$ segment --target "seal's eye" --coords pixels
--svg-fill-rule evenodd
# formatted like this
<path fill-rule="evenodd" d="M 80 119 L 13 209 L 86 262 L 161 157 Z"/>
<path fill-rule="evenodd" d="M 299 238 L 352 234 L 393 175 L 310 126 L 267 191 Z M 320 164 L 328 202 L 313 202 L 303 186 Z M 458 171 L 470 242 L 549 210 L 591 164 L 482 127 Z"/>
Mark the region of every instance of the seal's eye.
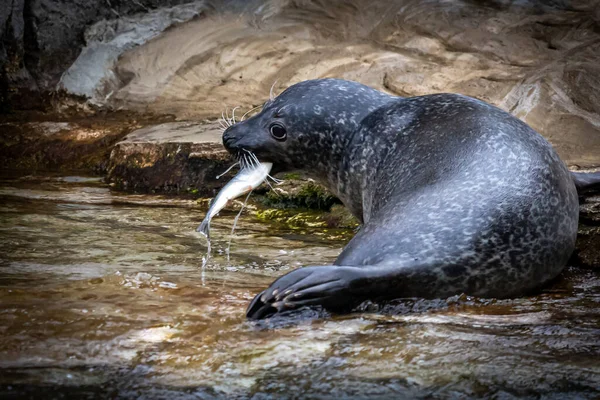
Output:
<path fill-rule="evenodd" d="M 270 126 L 270 132 L 273 137 L 278 140 L 285 140 L 287 136 L 287 132 L 284 126 L 278 123 L 276 123 Z"/>

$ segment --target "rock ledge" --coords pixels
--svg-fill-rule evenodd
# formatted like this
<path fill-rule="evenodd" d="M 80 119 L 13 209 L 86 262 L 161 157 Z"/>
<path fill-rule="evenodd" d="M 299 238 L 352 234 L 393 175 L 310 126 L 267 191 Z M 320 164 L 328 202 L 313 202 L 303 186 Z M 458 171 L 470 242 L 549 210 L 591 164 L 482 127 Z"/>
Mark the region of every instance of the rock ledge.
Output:
<path fill-rule="evenodd" d="M 221 130 L 217 123 L 172 122 L 139 129 L 129 134 L 113 148 L 110 157 L 107 180 L 117 188 L 142 192 L 158 192 L 176 194 L 187 193 L 204 196 L 213 196 L 231 176 L 225 176 L 217 181 L 216 176 L 226 170 L 234 161 L 221 143 Z"/>

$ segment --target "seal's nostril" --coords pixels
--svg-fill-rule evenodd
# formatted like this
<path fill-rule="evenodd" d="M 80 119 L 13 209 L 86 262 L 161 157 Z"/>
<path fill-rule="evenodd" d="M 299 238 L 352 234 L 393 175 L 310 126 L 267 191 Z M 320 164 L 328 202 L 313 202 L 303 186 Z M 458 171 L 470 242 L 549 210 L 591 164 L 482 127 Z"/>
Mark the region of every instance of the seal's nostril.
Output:
<path fill-rule="evenodd" d="M 223 142 L 224 146 L 228 149 L 234 149 L 235 147 L 235 140 L 232 136 L 225 133 L 223 136 Z"/>

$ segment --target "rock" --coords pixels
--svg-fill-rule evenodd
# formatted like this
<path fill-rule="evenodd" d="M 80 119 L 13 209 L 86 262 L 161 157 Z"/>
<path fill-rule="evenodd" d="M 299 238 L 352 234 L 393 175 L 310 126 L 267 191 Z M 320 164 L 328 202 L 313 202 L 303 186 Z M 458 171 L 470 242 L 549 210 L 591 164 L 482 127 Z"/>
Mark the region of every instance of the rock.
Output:
<path fill-rule="evenodd" d="M 212 197 L 231 178 L 232 172 L 218 180 L 216 176 L 224 172 L 234 161 L 223 147 L 221 140 L 221 128 L 215 123 L 173 122 L 144 128 L 133 132 L 122 141 L 116 144 L 111 153 L 107 178 L 116 188 L 143 192 L 186 193 Z"/>
<path fill-rule="evenodd" d="M 268 207 L 272 207 L 277 209 L 298 208 L 317 210 L 328 211 L 336 204 L 341 204 L 340 200 L 335 197 L 325 188 L 311 179 L 304 177 L 302 174 L 294 173 L 283 174 L 280 184 L 271 184 L 272 190 L 266 192 L 261 200 L 262 204 Z"/>
<path fill-rule="evenodd" d="M 246 109 L 264 102 L 274 81 L 276 94 L 300 80 L 324 77 L 352 79 L 401 96 L 410 96 L 441 92 L 457 92 L 477 97 L 497 105 L 527 122 L 552 142 L 563 159 L 571 165 L 591 166 L 600 164 L 600 113 L 598 97 L 600 90 L 600 32 L 597 28 L 600 17 L 600 3 L 594 0 L 566 2 L 512 1 L 479 2 L 460 0 L 450 2 L 376 1 L 357 0 L 350 5 L 334 2 L 247 2 L 245 7 L 230 12 L 229 6 L 242 3 L 237 1 L 219 4 L 202 18 L 192 20 L 165 31 L 153 40 L 124 52 L 114 67 L 115 80 L 104 88 L 105 106 L 172 114 L 185 120 L 218 116 L 224 108 L 242 105 Z"/>
<path fill-rule="evenodd" d="M 18 120 L 0 122 L 0 167 L 5 170 L 19 170 L 36 171 L 41 170 L 72 171 L 76 170 L 103 174 L 106 170 L 107 162 L 112 146 L 132 130 L 145 125 L 149 121 L 139 117 L 133 118 L 129 115 L 121 113 L 114 113 L 109 116 L 91 116 L 84 118 L 72 118 L 68 122 L 42 119 L 24 123 Z"/>
<path fill-rule="evenodd" d="M 26 48 L 24 39 L 24 35 L 26 27 L 24 18 L 25 4 L 25 0 L 11 0 L 0 2 L 0 112 L 7 110 L 10 97 L 11 86 L 16 85 L 26 91 L 36 90 L 37 88 L 33 78 L 23 63 Z"/>
<path fill-rule="evenodd" d="M 111 80 L 117 79 L 113 69 L 119 56 L 125 51 L 145 43 L 158 35 L 167 28 L 199 16 L 208 6 L 203 2 L 194 2 L 173 7 L 161 8 L 142 14 L 110 20 L 103 20 L 89 27 L 85 33 L 86 45 L 75 61 L 62 76 L 58 85 L 59 88 L 73 94 L 87 97 L 93 103 L 101 103 L 105 101 L 104 86 L 113 86 L 122 84 L 122 82 L 112 83 Z"/>
<path fill-rule="evenodd" d="M 527 122 L 552 142 L 563 159 L 571 165 L 589 166 L 600 165 L 600 29 L 600 3 L 596 0 L 556 1 L 512 0 L 477 2 L 470 0 L 439 2 L 356 0 L 352 2 L 270 1 L 187 2 L 178 0 L 103 1 L 8 0 L 0 8 L 0 63 L 9 83 L 0 85 L 0 97 L 7 98 L 12 91 L 54 90 L 62 75 L 61 87 L 73 94 L 88 96 L 93 103 L 107 108 L 175 115 L 179 119 L 215 118 L 227 107 L 242 105 L 246 110 L 265 101 L 273 84 L 276 94 L 298 81 L 322 77 L 336 77 L 355 80 L 395 94 L 409 96 L 440 92 L 456 92 L 478 97 L 501 107 Z"/>
<path fill-rule="evenodd" d="M 575 263 L 583 267 L 600 269 L 600 195 L 594 195 L 584 199 L 580 209 L 580 221 L 575 253 L 574 257 Z"/>
<path fill-rule="evenodd" d="M 80 0 L 37 0 L 33 1 L 17 0 L 2 0 L 0 4 L 0 111 L 10 105 L 12 109 L 47 108 L 48 103 L 44 93 L 55 91 L 61 76 L 79 55 L 84 44 L 84 32 L 88 26 L 103 19 L 114 19 L 137 13 L 144 13 L 159 7 L 166 7 L 188 2 L 188 0 L 138 0 L 134 1 Z"/>

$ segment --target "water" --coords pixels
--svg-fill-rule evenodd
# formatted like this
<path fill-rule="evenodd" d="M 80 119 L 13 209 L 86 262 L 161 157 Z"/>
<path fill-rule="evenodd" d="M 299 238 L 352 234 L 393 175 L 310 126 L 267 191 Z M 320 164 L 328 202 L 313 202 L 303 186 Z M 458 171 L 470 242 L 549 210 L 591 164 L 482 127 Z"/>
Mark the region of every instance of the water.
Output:
<path fill-rule="evenodd" d="M 598 398 L 600 394 L 600 273 L 570 268 L 558 282 L 537 296 L 505 301 L 479 301 L 462 297 L 438 302 L 406 301 L 386 306 L 381 312 L 332 317 L 310 310 L 294 316 L 255 323 L 244 320 L 244 310 L 251 298 L 280 274 L 299 265 L 330 263 L 336 258 L 349 232 L 314 229 L 308 232 L 261 224 L 246 214 L 240 217 L 228 262 L 225 252 L 235 212 L 226 212 L 212 221 L 213 253 L 204 272 L 201 266 L 207 243 L 194 230 L 205 214 L 193 201 L 162 197 L 113 193 L 97 178 L 41 176 L 2 179 L 0 192 L 0 398 L 10 398 L 222 398 L 498 398 Z"/>

